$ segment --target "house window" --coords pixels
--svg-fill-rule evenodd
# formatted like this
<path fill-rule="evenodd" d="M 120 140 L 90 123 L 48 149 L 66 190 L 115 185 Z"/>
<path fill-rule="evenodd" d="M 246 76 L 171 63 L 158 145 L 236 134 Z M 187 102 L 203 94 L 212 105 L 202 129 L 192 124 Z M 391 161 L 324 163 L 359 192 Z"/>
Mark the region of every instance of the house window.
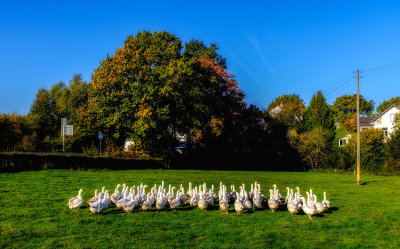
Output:
<path fill-rule="evenodd" d="M 394 122 L 395 114 L 390 114 L 390 121 L 393 122 Z"/>
<path fill-rule="evenodd" d="M 347 139 L 345 138 L 341 138 L 343 139 L 339 139 L 339 146 L 345 146 L 347 143 Z"/>
<path fill-rule="evenodd" d="M 388 128 L 382 128 L 383 132 L 383 134 L 385 138 L 388 137 Z"/>

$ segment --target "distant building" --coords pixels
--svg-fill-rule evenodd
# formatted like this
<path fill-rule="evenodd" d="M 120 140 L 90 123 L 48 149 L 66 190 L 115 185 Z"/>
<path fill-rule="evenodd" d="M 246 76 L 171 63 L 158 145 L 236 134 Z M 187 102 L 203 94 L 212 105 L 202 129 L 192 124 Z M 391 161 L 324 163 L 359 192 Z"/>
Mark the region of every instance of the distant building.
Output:
<path fill-rule="evenodd" d="M 129 148 L 135 144 L 135 142 L 129 139 L 128 138 L 125 142 L 124 147 L 124 151 L 127 152 L 129 151 Z"/>
<path fill-rule="evenodd" d="M 268 112 L 271 117 L 273 118 L 277 118 L 279 114 L 283 111 L 284 107 L 283 103 L 279 103 L 281 104 L 277 106 L 272 109 Z M 302 121 L 303 119 L 303 117 L 301 116 L 294 115 L 293 120 L 294 123 L 298 123 Z"/>
<path fill-rule="evenodd" d="M 360 117 L 360 131 L 367 128 L 371 128 L 382 129 L 385 138 L 388 138 L 393 131 L 394 125 L 394 121 L 395 115 L 400 113 L 400 109 L 397 105 L 393 105 L 387 109 L 377 117 Z M 343 146 L 347 144 L 348 140 L 350 137 L 350 135 L 346 136 L 346 137 L 339 139 L 339 146 Z"/>
<path fill-rule="evenodd" d="M 394 124 L 394 119 L 396 114 L 400 113 L 400 109 L 397 105 L 393 105 L 390 107 L 381 114 L 373 121 L 370 123 L 372 124 L 374 128 L 380 128 L 384 131 L 384 136 L 387 137 L 393 132 Z"/>
<path fill-rule="evenodd" d="M 274 118 L 276 118 L 279 113 L 283 110 L 283 103 L 279 103 L 281 104 L 275 107 L 269 111 L 269 115 Z"/>

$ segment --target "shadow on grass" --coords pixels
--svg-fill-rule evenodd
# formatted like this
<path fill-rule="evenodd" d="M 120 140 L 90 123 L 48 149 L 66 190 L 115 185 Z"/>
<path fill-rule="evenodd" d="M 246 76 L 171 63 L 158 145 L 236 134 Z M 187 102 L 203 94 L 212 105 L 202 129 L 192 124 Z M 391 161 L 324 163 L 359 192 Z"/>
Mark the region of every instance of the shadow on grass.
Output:
<path fill-rule="evenodd" d="M 368 181 L 366 182 L 360 183 L 360 185 L 366 185 L 373 182 L 379 182 L 377 181 Z"/>
<path fill-rule="evenodd" d="M 332 207 L 324 212 L 328 213 L 332 213 L 339 210 L 339 208 L 337 207 Z"/>

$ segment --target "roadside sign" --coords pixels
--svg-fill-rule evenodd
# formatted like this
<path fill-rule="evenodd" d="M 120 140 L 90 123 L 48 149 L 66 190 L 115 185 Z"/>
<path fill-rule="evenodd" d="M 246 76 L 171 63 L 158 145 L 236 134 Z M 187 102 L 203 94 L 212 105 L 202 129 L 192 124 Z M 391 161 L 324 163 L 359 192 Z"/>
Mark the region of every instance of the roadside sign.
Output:
<path fill-rule="evenodd" d="M 67 118 L 61 118 L 61 125 L 63 126 L 67 126 Z"/>
<path fill-rule="evenodd" d="M 65 153 L 65 136 L 72 136 L 73 134 L 73 125 L 68 125 L 68 119 L 66 118 L 61 118 L 61 135 L 63 138 L 63 150 Z"/>
<path fill-rule="evenodd" d="M 66 125 L 65 128 L 65 135 L 70 136 L 74 135 L 73 134 L 73 125 Z"/>
<path fill-rule="evenodd" d="M 103 134 L 100 133 L 98 136 L 98 137 L 100 144 L 100 157 L 101 155 L 101 141 L 103 138 Z"/>

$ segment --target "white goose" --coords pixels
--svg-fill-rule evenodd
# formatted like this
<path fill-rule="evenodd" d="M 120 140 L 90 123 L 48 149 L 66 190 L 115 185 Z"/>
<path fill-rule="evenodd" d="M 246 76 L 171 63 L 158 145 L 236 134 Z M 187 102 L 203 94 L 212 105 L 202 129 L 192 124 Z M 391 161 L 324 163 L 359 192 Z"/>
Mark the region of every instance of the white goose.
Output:
<path fill-rule="evenodd" d="M 147 196 L 146 200 L 144 200 L 141 206 L 143 211 L 145 211 L 151 209 L 151 207 L 153 203 L 152 197 L 150 192 Z"/>
<path fill-rule="evenodd" d="M 98 196 L 98 201 L 91 204 L 90 206 L 90 210 L 92 214 L 95 213 L 100 213 L 103 208 L 103 199 L 101 197 L 101 193 L 99 193 Z M 105 196 L 104 197 L 105 199 Z"/>
<path fill-rule="evenodd" d="M 295 197 L 293 197 L 290 193 L 287 201 L 287 206 L 288 210 L 291 214 L 292 216 L 294 213 L 298 213 L 300 209 L 299 202 L 298 203 Z"/>
<path fill-rule="evenodd" d="M 287 203 L 289 198 L 290 198 L 290 191 L 289 187 L 285 188 L 287 189 L 287 194 L 285 198 L 285 202 Z"/>
<path fill-rule="evenodd" d="M 236 194 L 236 199 L 234 204 L 235 210 L 238 214 L 242 214 L 241 213 L 244 209 L 243 203 L 242 202 L 239 198 L 237 191 L 235 194 Z"/>
<path fill-rule="evenodd" d="M 278 201 L 276 196 L 274 194 L 274 190 L 270 189 L 269 192 L 270 190 L 270 198 L 268 200 L 268 205 L 269 207 L 272 211 L 273 214 L 277 208 L 278 210 L 279 205 L 279 201 Z"/>
<path fill-rule="evenodd" d="M 124 211 L 128 212 L 129 214 L 133 209 L 134 211 L 135 205 L 136 207 L 136 202 L 133 195 L 131 195 L 130 200 L 124 203 L 123 206 Z"/>
<path fill-rule="evenodd" d="M 190 206 L 194 206 L 193 207 L 198 205 L 198 197 L 196 189 L 193 189 L 192 196 L 190 200 Z"/>
<path fill-rule="evenodd" d="M 217 195 L 214 191 L 214 186 L 212 183 L 212 187 L 210 192 L 210 196 L 215 200 L 217 199 Z"/>
<path fill-rule="evenodd" d="M 312 220 L 312 215 L 316 214 L 317 210 L 316 210 L 314 205 L 309 205 L 306 201 L 304 197 L 301 197 L 301 199 L 303 203 L 302 206 L 303 204 L 302 208 L 304 212 L 305 213 L 307 214 L 310 220 Z"/>
<path fill-rule="evenodd" d="M 314 201 L 314 206 L 317 212 L 317 213 L 321 213 L 325 211 L 325 207 L 319 202 L 318 203 L 316 195 L 313 195 L 314 199 L 313 197 Z"/>
<path fill-rule="evenodd" d="M 171 209 L 176 209 L 180 204 L 181 192 L 179 191 L 178 190 L 177 197 L 171 201 L 170 206 Z"/>
<path fill-rule="evenodd" d="M 222 193 L 221 198 L 223 198 L 219 200 L 219 205 L 221 210 L 226 212 L 228 214 L 229 203 L 228 203 L 226 191 L 226 187 L 224 186 L 225 188 L 220 192 L 225 192 L 223 193 Z"/>
<path fill-rule="evenodd" d="M 156 207 L 159 212 L 162 209 L 164 209 L 166 203 L 166 199 L 165 195 L 163 191 L 160 191 L 156 201 Z"/>
<path fill-rule="evenodd" d="M 326 199 L 326 192 L 324 192 L 324 200 L 322 201 L 322 205 L 327 209 L 329 209 L 331 206 L 330 201 Z"/>
<path fill-rule="evenodd" d="M 208 206 L 208 203 L 206 197 L 201 190 L 200 191 L 199 195 L 200 195 L 197 206 L 201 209 L 206 211 Z"/>
<path fill-rule="evenodd" d="M 244 208 L 250 210 L 253 206 L 251 202 L 251 201 L 248 200 L 248 196 L 247 192 L 244 192 L 244 199 L 243 204 Z"/>
<path fill-rule="evenodd" d="M 257 209 L 261 209 L 262 207 L 262 202 L 263 200 L 259 191 L 256 187 L 254 191 L 253 203 L 253 207 Z"/>
<path fill-rule="evenodd" d="M 193 194 L 192 184 L 190 181 L 189 184 L 187 195 L 189 198 L 189 199 L 192 198 Z"/>
<path fill-rule="evenodd" d="M 93 203 L 98 201 L 98 191 L 96 188 L 94 196 L 88 201 L 88 204 L 91 205 Z"/>
<path fill-rule="evenodd" d="M 116 207 L 121 208 L 123 209 L 126 203 L 126 202 L 130 201 L 131 197 L 130 199 L 131 195 L 133 198 L 132 194 L 129 194 L 127 189 L 129 188 L 127 186 L 124 192 L 123 190 L 123 193 L 122 198 L 121 198 L 115 203 Z"/>
<path fill-rule="evenodd" d="M 114 192 L 110 197 L 111 202 L 115 204 L 121 197 L 121 195 L 119 191 L 119 187 L 124 185 L 117 184 L 117 186 Z"/>
<path fill-rule="evenodd" d="M 210 192 L 208 196 L 206 194 L 206 197 L 205 197 L 208 204 L 208 206 L 212 206 L 214 203 L 214 199 L 211 192 Z"/>
<path fill-rule="evenodd" d="M 110 190 L 106 190 L 104 194 L 104 196 L 102 202 L 102 209 L 107 209 L 110 202 L 110 198 L 109 194 Z"/>
<path fill-rule="evenodd" d="M 81 189 L 80 188 L 78 195 L 78 196 L 70 198 L 68 204 L 66 205 L 68 205 L 70 209 L 78 208 L 82 205 L 83 201 L 82 196 L 82 192 L 85 190 Z"/>
<path fill-rule="evenodd" d="M 300 190 L 299 187 L 296 187 L 297 191 L 297 201 L 299 201 L 300 202 L 302 197 L 304 197 L 300 194 Z"/>

